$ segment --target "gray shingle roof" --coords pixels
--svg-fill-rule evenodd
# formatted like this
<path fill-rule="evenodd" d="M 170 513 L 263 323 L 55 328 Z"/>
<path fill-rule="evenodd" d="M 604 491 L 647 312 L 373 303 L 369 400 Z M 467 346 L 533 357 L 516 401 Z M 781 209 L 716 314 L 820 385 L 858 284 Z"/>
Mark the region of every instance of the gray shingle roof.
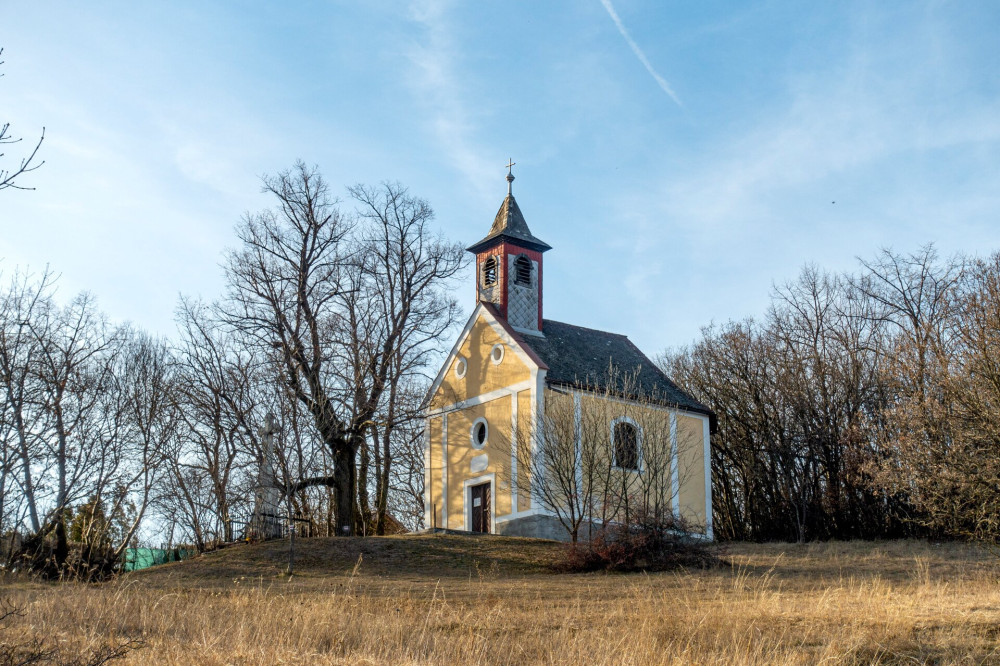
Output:
<path fill-rule="evenodd" d="M 522 336 L 523 343 L 528 345 L 548 367 L 546 382 L 553 384 L 600 390 L 607 388 L 626 397 L 626 391 L 621 385 L 621 373 L 637 373 L 637 385 L 644 398 L 715 417 L 710 409 L 689 396 L 675 384 L 624 335 L 581 327 L 545 319 L 543 323 L 544 337 Z M 616 387 L 607 387 L 611 365 L 616 368 Z"/>
<path fill-rule="evenodd" d="M 504 238 L 514 241 L 530 249 L 543 252 L 552 247 L 532 235 L 522 214 L 513 196 L 509 194 L 504 200 L 496 216 L 490 231 L 486 237 L 466 249 L 471 252 L 478 252 L 497 239 Z"/>

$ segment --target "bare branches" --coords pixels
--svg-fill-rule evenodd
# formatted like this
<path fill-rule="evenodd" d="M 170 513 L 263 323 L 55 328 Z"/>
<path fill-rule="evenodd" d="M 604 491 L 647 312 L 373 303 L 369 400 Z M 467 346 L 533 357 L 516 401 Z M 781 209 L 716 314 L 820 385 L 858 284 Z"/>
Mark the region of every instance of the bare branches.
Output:
<path fill-rule="evenodd" d="M 275 197 L 276 209 L 247 216 L 236 231 L 242 245 L 227 256 L 228 296 L 221 309 L 223 318 L 257 354 L 274 359 L 281 385 L 311 417 L 314 427 L 333 461 L 332 472 L 293 481 L 295 489 L 329 484 L 336 493 L 337 533 L 351 533 L 362 524 L 355 516 L 358 502 L 367 522 L 369 476 L 375 480 L 376 531 L 384 527 L 392 457 L 393 430 L 416 411 L 404 406 L 400 383 L 422 372 L 443 331 L 453 324 L 459 308 L 445 287 L 466 262 L 461 248 L 431 235 L 427 227 L 433 216 L 430 206 L 394 183 L 376 187 L 356 186 L 348 190 L 360 207 L 352 217 L 341 213 L 318 172 L 299 162 L 293 170 L 264 179 L 264 190 Z"/>
<path fill-rule="evenodd" d="M 572 541 L 613 523 L 628 525 L 639 515 L 672 516 L 680 520 L 679 488 L 696 468 L 703 474 L 703 467 L 683 464 L 691 454 L 702 450 L 701 431 L 695 437 L 678 431 L 678 411 L 641 389 L 635 372 L 610 365 L 604 376 L 593 378 L 592 388 L 549 391 L 546 396 L 544 413 L 537 427 L 517 425 L 517 490 L 555 515 Z"/>
<path fill-rule="evenodd" d="M 17 533 L 27 527 L 20 561 L 49 576 L 78 575 L 86 578 L 109 574 L 142 523 L 167 443 L 174 435 L 169 360 L 164 344 L 128 328 L 110 327 L 91 296 L 82 293 L 61 307 L 54 301 L 51 274 L 36 277 L 16 274 L 0 294 L 0 424 L 4 445 L 0 478 L 0 505 L 3 528 Z M 13 506 L 9 499 L 21 496 Z"/>
<path fill-rule="evenodd" d="M 10 188 L 24 190 L 34 190 L 35 188 L 21 186 L 15 181 L 20 177 L 41 167 L 45 161 L 37 162 L 36 160 L 39 150 L 45 137 L 45 128 L 43 127 L 38 141 L 27 155 L 21 158 L 17 166 L 9 168 L 0 167 L 0 190 Z M 10 132 L 10 122 L 0 124 L 0 150 L 3 150 L 5 145 L 21 143 L 22 138 L 12 136 Z M 4 160 L 5 152 L 0 152 L 0 160 Z M 0 47 L 0 57 L 4 48 Z M 5 64 L 0 60 L 0 66 Z"/>
<path fill-rule="evenodd" d="M 796 281 L 777 287 L 765 322 L 734 322 L 705 330 L 701 341 L 664 359 L 670 373 L 719 415 L 719 434 L 713 441 L 713 495 L 717 532 L 724 537 L 742 539 L 860 538 L 908 535 L 920 526 L 945 525 L 945 520 L 928 521 L 941 507 L 950 506 L 951 525 L 958 525 L 960 478 L 989 479 L 988 464 L 980 465 L 983 474 L 974 474 L 971 454 L 963 459 L 960 439 L 970 437 L 963 420 L 983 431 L 990 409 L 982 404 L 967 411 L 960 407 L 958 387 L 976 384 L 962 369 L 994 354 L 990 342 L 966 345 L 967 340 L 988 338 L 971 334 L 970 325 L 990 310 L 984 297 L 969 306 L 971 296 L 989 282 L 985 268 L 974 281 L 964 258 L 942 260 L 931 245 L 909 255 L 883 250 L 873 261 L 861 261 L 862 271 L 855 275 L 833 275 L 808 265 Z M 990 395 L 985 385 L 966 395 Z M 982 498 L 961 506 L 988 506 Z M 990 331 L 990 324 L 973 328 Z"/>

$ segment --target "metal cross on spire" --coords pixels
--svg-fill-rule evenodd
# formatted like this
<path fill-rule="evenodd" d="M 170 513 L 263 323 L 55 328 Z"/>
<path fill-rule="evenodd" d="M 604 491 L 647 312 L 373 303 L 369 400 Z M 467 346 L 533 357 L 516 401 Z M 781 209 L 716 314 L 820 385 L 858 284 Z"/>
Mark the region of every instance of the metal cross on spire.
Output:
<path fill-rule="evenodd" d="M 506 177 L 508 184 L 508 196 L 512 195 L 512 183 L 515 178 L 512 174 L 512 166 L 516 165 L 510 157 L 507 166 L 508 170 L 508 174 Z"/>

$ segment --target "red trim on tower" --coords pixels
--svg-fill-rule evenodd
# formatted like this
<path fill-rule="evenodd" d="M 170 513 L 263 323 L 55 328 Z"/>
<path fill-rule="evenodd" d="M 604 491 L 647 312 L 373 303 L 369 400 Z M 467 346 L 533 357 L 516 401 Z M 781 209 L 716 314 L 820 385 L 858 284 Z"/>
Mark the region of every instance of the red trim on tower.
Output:
<path fill-rule="evenodd" d="M 476 295 L 477 303 L 480 299 L 480 282 L 482 277 L 481 270 L 482 263 L 491 256 L 496 257 L 500 265 L 498 268 L 498 285 L 501 301 L 499 305 L 494 304 L 497 308 L 502 318 L 506 320 L 507 314 L 507 301 L 506 278 L 507 274 L 505 244 L 501 243 L 476 254 Z"/>
<path fill-rule="evenodd" d="M 496 308 L 501 318 L 506 322 L 508 301 L 509 257 L 523 254 L 538 264 L 538 330 L 542 331 L 542 274 L 542 253 L 507 241 L 502 241 L 498 244 L 476 254 L 476 297 L 479 301 L 481 273 L 481 265 L 488 257 L 493 256 L 497 257 L 501 264 L 498 271 L 498 280 L 500 291 L 500 303 Z"/>

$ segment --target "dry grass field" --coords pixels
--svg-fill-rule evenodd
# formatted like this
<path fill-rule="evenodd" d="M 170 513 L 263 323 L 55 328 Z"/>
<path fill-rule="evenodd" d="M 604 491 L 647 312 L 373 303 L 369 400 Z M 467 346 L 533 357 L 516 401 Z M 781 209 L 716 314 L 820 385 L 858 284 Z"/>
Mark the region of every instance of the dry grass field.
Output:
<path fill-rule="evenodd" d="M 66 655 L 85 654 L 107 640 L 140 639 L 146 646 L 116 663 L 201 664 L 883 664 L 1000 663 L 1000 561 L 995 555 L 967 545 L 914 542 L 730 545 L 721 552 L 728 565 L 717 569 L 653 574 L 552 574 L 549 567 L 561 556 L 560 545 L 526 539 L 435 535 L 301 542 L 295 577 L 282 576 L 287 550 L 283 542 L 234 547 L 192 560 L 132 574 L 112 583 L 93 586 L 6 581 L 2 597 L 24 609 L 23 616 L 8 618 L 0 629 L 0 642 L 24 641 L 36 637 L 57 646 Z"/>

